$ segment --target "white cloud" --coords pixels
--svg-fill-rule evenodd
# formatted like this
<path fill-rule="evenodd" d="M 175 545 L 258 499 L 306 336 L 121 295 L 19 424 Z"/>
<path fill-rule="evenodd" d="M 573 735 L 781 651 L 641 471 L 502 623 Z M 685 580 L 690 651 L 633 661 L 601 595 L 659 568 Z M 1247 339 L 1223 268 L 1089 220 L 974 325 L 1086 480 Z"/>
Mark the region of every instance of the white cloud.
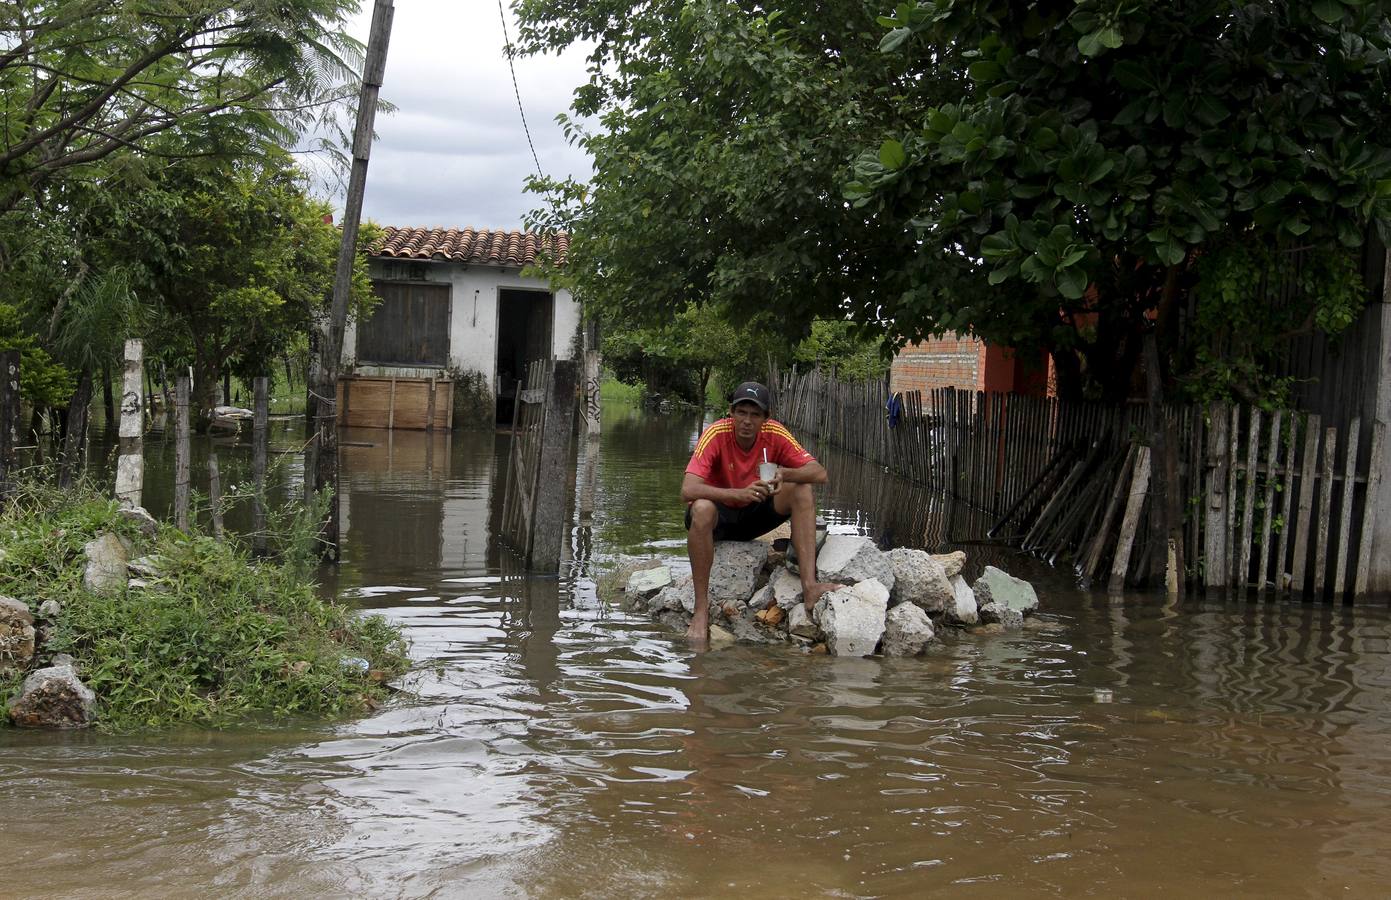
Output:
<path fill-rule="evenodd" d="M 397 0 L 381 97 L 398 107 L 396 113 L 378 117 L 364 201 L 364 217 L 387 225 L 498 228 L 520 228 L 525 213 L 540 204 L 537 196 L 524 193 L 524 178 L 535 172 L 505 55 L 503 31 L 495 0 Z M 585 47 L 558 56 L 526 57 L 515 60 L 518 87 L 541 165 L 546 175 L 587 177 L 591 167 L 585 153 L 567 143 L 553 119 L 568 108 L 574 88 L 585 81 Z M 365 44 L 370 26 L 372 0 L 364 0 L 364 8 L 349 30 Z M 509 34 L 516 38 L 516 23 L 507 9 Z"/>

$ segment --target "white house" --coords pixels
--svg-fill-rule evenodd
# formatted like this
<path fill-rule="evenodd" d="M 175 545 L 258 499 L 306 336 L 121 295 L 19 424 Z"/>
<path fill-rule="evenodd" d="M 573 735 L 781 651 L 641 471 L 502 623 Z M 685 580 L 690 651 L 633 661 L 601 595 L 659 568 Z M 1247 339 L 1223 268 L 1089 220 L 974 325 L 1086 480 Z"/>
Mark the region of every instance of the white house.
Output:
<path fill-rule="evenodd" d="M 573 359 L 580 355 L 581 307 L 567 290 L 553 290 L 547 280 L 521 275 L 542 254 L 563 266 L 570 241 L 567 234 L 543 236 L 531 232 L 387 227 L 383 239 L 369 251 L 369 271 L 380 303 L 370 318 L 349 325 L 344 342 L 343 370 L 347 386 L 340 388 L 340 412 L 348 424 L 424 428 L 427 389 L 435 424 L 480 425 L 510 421 L 512 393 L 530 361 L 549 358 Z M 435 407 L 434 394 L 439 386 L 452 393 Z"/>

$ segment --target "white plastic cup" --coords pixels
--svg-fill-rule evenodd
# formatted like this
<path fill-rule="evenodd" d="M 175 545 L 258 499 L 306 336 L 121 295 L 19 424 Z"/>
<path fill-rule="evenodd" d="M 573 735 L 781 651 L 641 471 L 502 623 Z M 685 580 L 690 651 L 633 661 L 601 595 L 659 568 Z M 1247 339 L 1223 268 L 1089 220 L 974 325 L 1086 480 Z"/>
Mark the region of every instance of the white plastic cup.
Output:
<path fill-rule="evenodd" d="M 760 480 L 770 483 L 776 478 L 778 470 L 778 464 L 770 462 L 763 462 L 759 464 L 759 476 Z"/>

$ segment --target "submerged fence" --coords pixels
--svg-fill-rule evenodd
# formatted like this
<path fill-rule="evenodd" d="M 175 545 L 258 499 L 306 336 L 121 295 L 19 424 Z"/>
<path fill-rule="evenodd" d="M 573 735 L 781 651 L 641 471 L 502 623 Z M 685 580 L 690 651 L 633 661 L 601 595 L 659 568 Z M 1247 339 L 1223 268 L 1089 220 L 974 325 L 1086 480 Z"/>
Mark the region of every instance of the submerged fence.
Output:
<path fill-rule="evenodd" d="M 947 542 L 998 541 L 1035 553 L 1054 563 L 1069 563 L 1087 582 L 1104 579 L 1113 587 L 1162 579 L 1163 571 L 1152 571 L 1152 544 L 1167 537 L 1151 533 L 1145 508 L 1151 501 L 1151 474 L 1161 463 L 1150 458 L 1146 409 L 1139 405 L 1115 406 L 949 388 L 887 397 L 882 383 L 844 383 L 816 371 L 793 371 L 773 374 L 780 417 L 795 430 L 844 449 L 963 504 L 976 514 L 955 516 L 923 537 L 942 536 Z M 1376 504 L 1366 502 L 1379 485 L 1384 441 L 1381 427 L 1365 427 L 1356 419 L 1345 428 L 1324 427 L 1318 415 L 1215 404 L 1209 407 L 1169 406 L 1163 410 L 1169 434 L 1177 441 L 1178 484 L 1169 486 L 1183 501 L 1183 556 L 1187 581 L 1206 587 L 1358 598 L 1367 594 Z"/>

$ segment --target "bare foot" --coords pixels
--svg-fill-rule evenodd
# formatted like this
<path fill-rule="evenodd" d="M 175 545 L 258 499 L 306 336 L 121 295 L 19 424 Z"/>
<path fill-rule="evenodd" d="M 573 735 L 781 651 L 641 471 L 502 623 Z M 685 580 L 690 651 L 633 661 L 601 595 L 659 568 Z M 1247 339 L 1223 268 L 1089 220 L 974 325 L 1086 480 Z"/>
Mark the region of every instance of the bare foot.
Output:
<path fill-rule="evenodd" d="M 805 608 L 810 613 L 815 605 L 824 594 L 838 589 L 843 586 L 831 583 L 816 583 L 803 590 Z"/>
<path fill-rule="evenodd" d="M 686 639 L 696 651 L 703 651 L 708 649 L 709 643 L 709 627 L 708 622 L 703 623 L 699 623 L 692 621 L 685 634 Z"/>

